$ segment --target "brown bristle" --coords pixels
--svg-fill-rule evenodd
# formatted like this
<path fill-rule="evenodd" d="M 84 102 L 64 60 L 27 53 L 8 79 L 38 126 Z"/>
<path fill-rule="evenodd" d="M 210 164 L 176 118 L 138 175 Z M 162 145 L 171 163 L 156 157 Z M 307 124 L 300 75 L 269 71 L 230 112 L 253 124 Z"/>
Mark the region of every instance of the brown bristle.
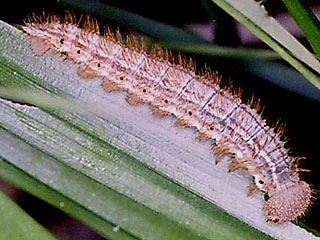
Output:
<path fill-rule="evenodd" d="M 82 24 L 82 28 L 83 28 L 89 31 L 95 32 L 99 34 L 100 34 L 99 25 L 96 19 L 92 18 L 88 16 L 89 17 L 86 17 Z M 74 20 L 73 18 L 72 20 Z"/>
<path fill-rule="evenodd" d="M 156 44 L 152 46 L 151 49 L 150 53 L 149 53 L 152 58 L 161 58 L 164 54 L 164 49 L 159 46 L 159 45 Z"/>
<path fill-rule="evenodd" d="M 104 35 L 103 35 L 106 39 L 110 39 L 114 40 L 115 39 L 115 35 L 113 31 L 107 26 L 104 26 L 103 31 Z"/>
<path fill-rule="evenodd" d="M 125 46 L 134 50 L 139 51 L 146 52 L 147 50 L 147 46 L 145 42 L 144 42 L 142 38 L 140 39 L 138 39 L 134 36 L 129 35 L 131 36 L 126 36 Z"/>
<path fill-rule="evenodd" d="M 184 119 L 178 117 L 174 122 L 174 126 L 179 127 L 183 127 L 183 128 L 191 126 L 190 125 L 190 123 L 189 123 Z"/>
<path fill-rule="evenodd" d="M 216 85 L 220 85 L 222 77 L 218 72 L 214 71 L 212 71 L 212 69 L 205 64 L 203 68 L 202 67 L 198 73 L 198 74 L 204 78 L 209 82 Z"/>
<path fill-rule="evenodd" d="M 109 80 L 104 80 L 106 81 L 103 81 L 102 85 L 102 89 L 106 91 L 107 92 L 111 93 L 112 92 L 117 92 L 122 90 L 122 89 L 118 84 L 114 82 Z"/>
<path fill-rule="evenodd" d="M 132 93 L 128 92 L 125 99 L 126 99 L 127 103 L 131 104 L 129 105 L 137 106 L 142 104 L 145 103 L 137 94 Z"/>
<path fill-rule="evenodd" d="M 150 109 L 151 112 L 156 116 L 160 118 L 162 118 L 166 116 L 170 115 L 170 113 L 166 111 L 161 110 L 158 106 L 156 106 L 152 105 Z"/>
<path fill-rule="evenodd" d="M 75 12 L 69 11 L 65 11 L 64 19 L 63 21 L 70 24 L 75 24 L 76 26 L 80 26 L 80 24 L 83 20 L 84 16 L 82 13 L 78 18 L 74 13 Z M 96 24 L 98 24 L 97 21 Z"/>
<path fill-rule="evenodd" d="M 236 87 L 234 83 L 230 78 L 226 84 L 223 89 L 227 91 L 236 99 L 241 102 L 242 94 L 243 91 L 242 90 L 240 87 Z"/>
<path fill-rule="evenodd" d="M 121 34 L 119 29 L 118 28 L 115 35 L 115 39 L 120 43 L 123 43 L 123 38 Z"/>

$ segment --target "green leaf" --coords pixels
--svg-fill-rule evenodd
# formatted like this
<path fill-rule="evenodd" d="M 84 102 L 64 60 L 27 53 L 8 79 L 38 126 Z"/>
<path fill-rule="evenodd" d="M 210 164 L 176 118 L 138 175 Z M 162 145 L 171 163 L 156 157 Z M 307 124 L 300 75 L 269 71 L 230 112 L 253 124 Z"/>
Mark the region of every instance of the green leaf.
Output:
<path fill-rule="evenodd" d="M 283 0 L 284 3 L 288 9 L 290 14 L 296 22 L 300 28 L 319 58 L 320 54 L 320 22 L 317 17 L 309 7 L 301 0 Z"/>
<path fill-rule="evenodd" d="M 64 4 L 70 5 L 75 8 L 77 8 L 88 13 L 93 13 L 97 16 L 101 17 L 109 21 L 113 22 L 117 22 L 118 26 L 133 28 L 143 33 L 156 39 L 166 39 L 169 41 L 178 41 L 187 42 L 202 43 L 206 41 L 189 31 L 165 24 L 160 23 L 156 21 L 139 15 L 134 13 L 128 12 L 124 10 L 94 1 L 78 0 L 61 0 L 60 2 Z"/>
<path fill-rule="evenodd" d="M 199 54 L 204 56 L 221 57 L 225 57 L 230 59 L 253 60 L 259 59 L 268 60 L 279 60 L 280 56 L 276 53 L 272 51 L 268 50 L 260 49 L 238 48 L 230 47 L 224 47 L 205 43 L 201 43 L 169 42 L 160 42 L 161 46 L 165 48 L 181 51 L 183 52 Z"/>
<path fill-rule="evenodd" d="M 0 190 L 0 217 L 1 221 L 0 228 L 0 239 L 20 240 L 21 239 L 28 240 L 32 240 L 36 239 L 41 240 L 53 240 L 57 238 L 55 238 L 39 224 L 27 214 L 18 206 L 11 200 L 2 192 Z M 0 165 L 3 163 L 0 159 Z"/>
<path fill-rule="evenodd" d="M 251 0 L 211 0 L 245 26 L 280 55 L 284 59 L 290 63 L 295 68 L 315 86 L 320 90 L 320 62 L 300 43 L 278 23 L 270 16 L 267 13 L 258 3 Z"/>
<path fill-rule="evenodd" d="M 87 177 L 60 163 L 43 153 L 28 145 L 19 139 L 1 130 L 0 129 L 1 142 L 1 146 L 10 148 L 15 147 L 18 151 L 4 153 L 8 156 L 9 161 L 2 159 L 0 162 L 0 176 L 23 190 L 36 196 L 78 219 L 90 226 L 102 235 L 110 239 L 128 240 L 141 239 L 135 237 L 123 229 L 126 224 L 139 222 L 141 224 L 135 227 L 138 231 L 140 227 L 151 229 L 153 228 L 155 219 L 153 214 L 146 213 L 141 205 L 137 204 L 114 191 L 109 189 Z M 12 164 L 19 160 L 18 158 L 24 159 L 20 164 L 34 164 L 39 172 L 33 173 L 36 177 L 29 175 L 26 170 L 35 171 L 33 166 L 21 168 L 17 167 Z M 126 219 L 127 223 L 123 223 L 121 228 L 106 219 L 111 217 L 121 219 Z M 160 218 L 157 217 L 159 230 L 163 227 Z M 14 232 L 10 226 L 7 231 Z M 1 150 L 2 156 L 4 155 L 3 147 Z M 161 232 L 166 234 L 166 229 Z M 29 238 L 32 239 L 40 239 L 38 238 Z"/>
<path fill-rule="evenodd" d="M 119 226 L 124 238 L 153 239 L 272 239 L 266 235 L 282 239 L 314 239 L 313 235 L 291 223 L 281 227 L 266 223 L 263 213 L 263 199 L 259 196 L 248 198 L 245 193 L 249 179 L 239 174 L 227 174 L 227 162 L 213 166 L 209 143 L 195 142 L 192 130 L 172 127 L 172 118 L 158 119 L 149 114 L 148 106 L 134 108 L 125 103 L 123 94 L 108 95 L 101 88 L 102 78 L 88 82 L 76 76 L 77 66 L 63 60 L 58 56 L 48 54 L 42 57 L 37 57 L 30 51 L 28 39 L 14 28 L 1 22 L 0 29 L 0 85 L 15 87 L 19 94 L 23 85 L 40 97 L 33 99 L 32 94 L 20 95 L 22 102 L 36 105 L 32 106 L 0 99 L 0 124 L 1 128 L 0 147 L 1 166 L 4 171 L 0 171 L 2 177 L 57 206 L 92 227 L 103 235 L 111 239 L 117 239 L 117 234 L 111 235 L 111 225 Z M 39 183 L 37 188 L 28 187 L 24 182 L 32 182 L 27 176 Z M 69 106 L 60 108 L 69 111 L 58 111 L 56 106 L 66 101 Z M 14 169 L 22 174 L 4 174 Z"/>

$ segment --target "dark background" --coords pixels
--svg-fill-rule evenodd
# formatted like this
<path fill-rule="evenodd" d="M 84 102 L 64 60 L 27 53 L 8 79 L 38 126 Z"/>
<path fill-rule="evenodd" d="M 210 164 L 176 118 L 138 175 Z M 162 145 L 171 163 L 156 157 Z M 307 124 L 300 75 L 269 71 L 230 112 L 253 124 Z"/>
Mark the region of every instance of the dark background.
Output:
<path fill-rule="evenodd" d="M 249 74 L 241 69 L 242 62 L 223 58 L 216 58 L 191 55 L 200 65 L 205 62 L 215 70 L 219 71 L 225 80 L 231 78 L 236 84 L 244 89 L 244 98 L 249 98 L 253 94 L 261 98 L 266 107 L 265 116 L 270 124 L 278 118 L 287 124 L 285 136 L 289 138 L 288 146 L 292 149 L 292 154 L 306 156 L 306 160 L 302 162 L 302 167 L 310 169 L 311 173 L 301 174 L 306 181 L 314 185 L 316 190 L 320 190 L 320 180 L 318 176 L 320 172 L 319 150 L 320 123 L 320 107 L 319 102 L 290 92 Z M 210 26 L 212 20 L 204 10 L 199 0 L 187 1 L 175 1 L 163 0 L 159 2 L 149 1 L 131 1 L 120 0 L 108 1 L 100 1 L 165 23 L 182 27 L 186 24 L 197 23 L 205 23 Z M 11 196 L 34 218 L 52 231 L 61 239 L 101 239 L 101 237 L 78 222 L 67 216 L 58 210 L 24 192 L 19 191 L 6 183 L 1 182 L 0 186 Z M 240 38 L 237 31 L 238 24 L 210 1 L 209 5 L 219 20 L 215 27 L 215 43 L 225 46 L 233 46 L 268 48 L 260 40 L 248 41 L 252 36 L 248 35 Z M 22 20 L 30 13 L 49 12 L 60 12 L 64 9 L 70 9 L 63 6 L 56 1 L 31 1 L 7 1 L 0 9 L 0 19 L 9 23 L 22 24 Z M 308 215 L 302 219 L 304 223 L 320 231 L 320 204 L 318 200 L 311 208 Z M 268 0 L 264 6 L 271 16 L 284 16 L 288 18 L 285 9 L 280 0 Z M 309 45 L 298 31 L 297 38 L 310 49 Z M 320 3 L 313 1 L 305 1 L 320 10 Z M 294 25 L 288 27 L 294 28 Z"/>

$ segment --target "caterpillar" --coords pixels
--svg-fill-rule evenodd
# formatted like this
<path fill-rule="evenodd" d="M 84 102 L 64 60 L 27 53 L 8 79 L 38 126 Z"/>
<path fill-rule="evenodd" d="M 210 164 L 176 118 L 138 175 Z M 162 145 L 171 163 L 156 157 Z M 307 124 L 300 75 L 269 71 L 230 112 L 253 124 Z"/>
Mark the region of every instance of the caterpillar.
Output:
<path fill-rule="evenodd" d="M 142 42 L 132 37 L 125 40 L 118 31 L 114 34 L 107 28 L 100 34 L 98 22 L 89 17 L 79 19 L 69 12 L 62 17 L 52 14 L 32 15 L 27 18 L 22 30 L 29 36 L 32 50 L 35 54 L 40 56 L 49 51 L 57 53 L 79 65 L 77 73 L 82 78 L 103 77 L 101 88 L 108 92 L 127 91 L 126 100 L 130 105 L 151 104 L 150 111 L 159 118 L 171 115 L 176 116 L 175 126 L 194 127 L 198 130 L 197 140 L 213 140 L 212 149 L 216 163 L 225 160 L 229 161 L 229 171 L 241 170 L 254 178 L 249 187 L 249 195 L 261 190 L 267 196 L 264 208 L 266 220 L 281 224 L 296 219 L 305 213 L 313 200 L 314 191 L 311 186 L 299 178 L 298 158 L 289 155 L 284 143 L 281 139 L 283 131 L 276 131 L 274 127 L 268 126 L 260 113 L 260 102 L 244 103 L 241 99 L 241 91 L 223 88 L 219 85 L 221 76 L 207 68 L 200 74 L 195 71 L 195 64 L 179 55 L 175 61 L 169 51 L 163 49 L 157 46 L 147 49 Z"/>

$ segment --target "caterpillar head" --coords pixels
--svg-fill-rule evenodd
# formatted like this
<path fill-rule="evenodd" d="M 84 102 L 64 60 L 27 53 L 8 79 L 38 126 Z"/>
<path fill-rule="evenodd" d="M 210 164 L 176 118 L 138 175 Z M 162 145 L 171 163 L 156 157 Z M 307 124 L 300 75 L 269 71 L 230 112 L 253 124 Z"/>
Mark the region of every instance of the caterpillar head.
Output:
<path fill-rule="evenodd" d="M 268 221 L 272 221 L 279 224 L 294 220 L 305 213 L 307 209 L 311 202 L 312 192 L 311 188 L 306 182 L 302 181 L 298 181 L 290 182 L 292 181 L 287 181 L 279 187 L 268 193 L 270 198 L 266 201 L 265 208 L 265 214 Z"/>

